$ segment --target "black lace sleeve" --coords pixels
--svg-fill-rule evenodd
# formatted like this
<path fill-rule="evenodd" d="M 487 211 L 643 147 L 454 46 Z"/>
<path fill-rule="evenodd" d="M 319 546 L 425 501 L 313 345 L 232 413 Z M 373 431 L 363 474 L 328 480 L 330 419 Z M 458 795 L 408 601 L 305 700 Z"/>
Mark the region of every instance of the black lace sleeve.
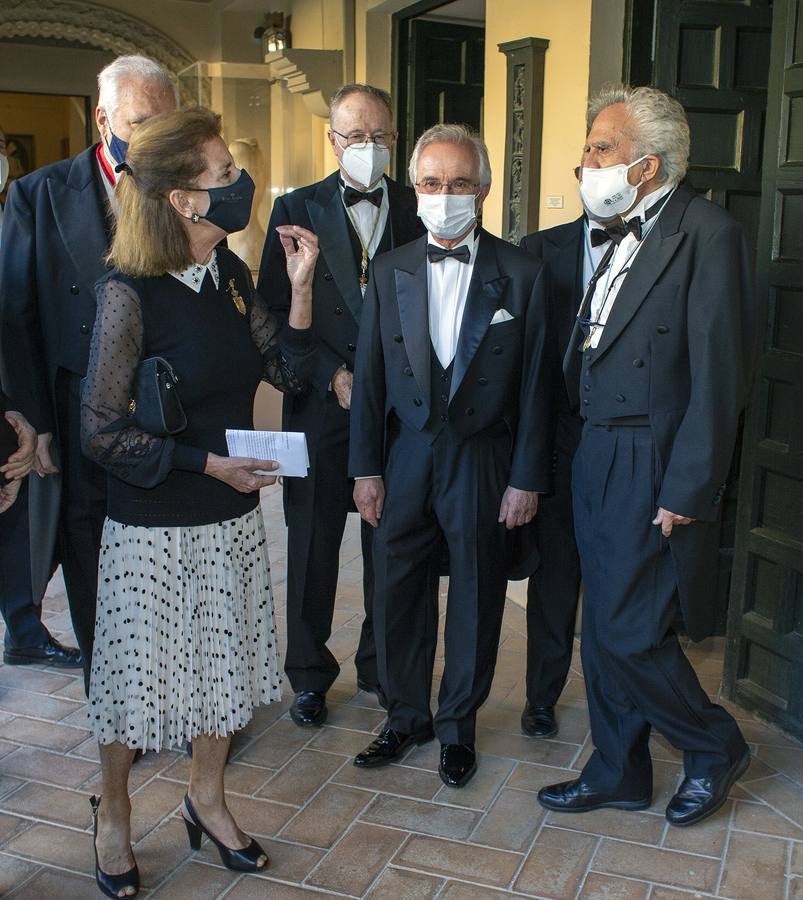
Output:
<path fill-rule="evenodd" d="M 251 308 L 250 321 L 252 337 L 264 361 L 263 379 L 281 391 L 287 393 L 301 394 L 306 392 L 314 362 L 312 329 L 294 329 L 288 323 L 282 326 L 271 312 L 263 298 L 254 288 L 249 274 L 251 297 Z"/>
<path fill-rule="evenodd" d="M 97 311 L 91 346 L 87 375 L 82 386 L 81 409 L 81 440 L 84 453 L 122 481 L 142 487 L 152 487 L 164 481 L 172 467 L 203 471 L 206 453 L 189 447 L 178 448 L 175 439 L 155 437 L 137 428 L 127 416 L 135 371 L 141 359 L 143 342 L 143 323 L 139 296 L 131 283 L 111 277 L 97 285 Z M 181 460 L 182 451 L 187 459 Z"/>

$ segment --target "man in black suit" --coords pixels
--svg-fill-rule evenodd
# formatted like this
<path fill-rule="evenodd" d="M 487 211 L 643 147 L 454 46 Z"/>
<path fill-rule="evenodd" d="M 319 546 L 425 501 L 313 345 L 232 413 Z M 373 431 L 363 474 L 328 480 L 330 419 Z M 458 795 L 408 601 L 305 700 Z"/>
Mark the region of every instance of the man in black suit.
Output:
<path fill-rule="evenodd" d="M 79 383 L 86 370 L 95 308 L 94 284 L 107 271 L 104 257 L 109 241 L 109 227 L 115 212 L 115 166 L 123 161 L 127 140 L 137 124 L 152 115 L 176 107 L 175 90 L 168 74 L 155 62 L 140 56 L 123 56 L 104 68 L 98 76 L 99 100 L 95 118 L 102 140 L 77 156 L 37 170 L 11 184 L 3 221 L 3 241 L 0 247 L 0 355 L 3 383 L 38 433 L 36 470 L 43 476 L 61 475 L 57 553 L 62 565 L 73 626 L 84 661 L 85 680 L 88 687 L 94 626 L 98 559 L 102 526 L 106 510 L 104 472 L 84 457 L 80 447 Z"/>
<path fill-rule="evenodd" d="M 682 183 L 689 152 L 689 128 L 681 104 L 656 88 L 610 88 L 591 102 L 580 189 L 587 211 L 606 222 L 611 244 L 589 285 L 564 361 L 565 378 L 585 423 L 573 466 L 574 517 L 584 585 L 582 655 L 595 750 L 578 779 L 542 788 L 538 799 L 549 809 L 576 813 L 602 807 L 641 809 L 652 803 L 652 772 L 648 741 L 653 726 L 684 754 L 685 779 L 665 810 L 670 825 L 687 826 L 715 813 L 749 763 L 749 750 L 733 717 L 707 698 L 673 628 L 680 615 L 693 641 L 709 636 L 713 625 L 720 508 L 740 416 L 748 394 L 754 359 L 754 294 L 749 254 L 742 229 L 727 213 Z"/>
<path fill-rule="evenodd" d="M 538 515 L 534 523 L 540 561 L 538 567 L 529 580 L 527 594 L 527 646 L 526 703 L 520 720 L 524 735 L 542 738 L 552 737 L 559 731 L 554 707 L 565 685 L 571 662 L 580 584 L 580 563 L 575 540 L 571 493 L 571 465 L 580 439 L 582 420 L 570 401 L 566 381 L 557 372 L 553 382 L 554 441 L 552 491 L 540 498 Z M 586 286 L 609 244 L 609 239 L 599 240 L 600 225 L 584 214 L 574 221 L 528 235 L 521 242 L 521 248 L 545 263 L 549 275 L 551 339 L 556 342 L 556 360 L 562 361 L 574 326 L 577 310 Z M 595 242 L 591 244 L 590 231 L 595 230 Z"/>
<path fill-rule="evenodd" d="M 313 282 L 313 328 L 318 342 L 318 369 L 306 395 L 283 396 L 283 429 L 306 432 L 310 462 L 308 478 L 285 480 L 284 495 L 288 535 L 286 672 L 296 696 L 289 713 L 300 726 L 318 726 L 326 720 L 326 694 L 339 672 L 339 664 L 326 645 L 331 633 L 339 566 L 339 552 L 348 512 L 353 511 L 352 484 L 348 477 L 349 414 L 355 354 L 369 263 L 375 255 L 408 242 L 421 233 L 413 192 L 384 175 L 395 136 L 390 95 L 370 85 L 352 84 L 341 87 L 331 100 L 329 138 L 339 169 L 322 181 L 294 191 L 275 200 L 260 270 L 258 289 L 279 321 L 286 321 L 291 298 L 284 253 L 275 226 L 296 223 L 318 234 L 320 252 Z M 372 528 L 362 522 L 363 589 L 365 614 L 355 660 L 358 687 L 382 696 L 378 681 L 372 623 L 373 575 L 371 561 Z"/>
<path fill-rule="evenodd" d="M 490 169 L 484 142 L 462 125 L 435 125 L 418 139 L 409 170 L 417 188 L 419 214 L 430 235 L 382 256 L 375 263 L 365 305 L 357 356 L 351 430 L 350 472 L 356 479 L 355 500 L 362 517 L 374 526 L 375 626 L 380 679 L 388 699 L 388 717 L 384 730 L 353 762 L 362 767 L 383 765 L 397 758 L 410 746 L 433 738 L 430 698 L 438 609 L 426 592 L 427 573 L 436 560 L 441 540 L 448 546 L 450 583 L 446 617 L 445 663 L 434 730 L 442 745 L 439 772 L 446 785 L 462 787 L 476 771 L 475 718 L 492 685 L 502 619 L 514 530 L 530 521 L 549 482 L 549 393 L 546 339 L 547 303 L 543 266 L 522 251 L 476 227 L 477 214 L 490 188 Z"/>

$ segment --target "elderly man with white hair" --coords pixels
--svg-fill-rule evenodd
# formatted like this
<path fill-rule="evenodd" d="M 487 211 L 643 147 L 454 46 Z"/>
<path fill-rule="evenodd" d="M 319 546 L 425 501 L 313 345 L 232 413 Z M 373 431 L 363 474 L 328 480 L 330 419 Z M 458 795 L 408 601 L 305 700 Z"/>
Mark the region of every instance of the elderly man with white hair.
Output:
<path fill-rule="evenodd" d="M 57 558 L 62 565 L 73 626 L 83 658 L 85 678 L 88 683 L 95 618 L 98 555 L 106 505 L 105 472 L 82 455 L 80 444 L 79 383 L 86 370 L 95 311 L 95 283 L 107 270 L 105 257 L 117 204 L 115 199 L 116 167 L 124 161 L 127 142 L 133 130 L 146 118 L 176 107 L 176 92 L 170 76 L 158 63 L 141 56 L 121 56 L 103 69 L 98 76 L 99 98 L 95 115 L 101 141 L 72 158 L 47 166 L 13 182 L 9 190 L 0 249 L 0 360 L 3 386 L 38 433 L 36 468 L 41 477 L 61 474 L 61 494 L 57 527 L 38 527 L 43 542 L 47 533 L 58 532 Z M 41 646 L 24 648 L 17 661 L 52 661 L 60 651 L 52 640 Z"/>
<path fill-rule="evenodd" d="M 684 110 L 677 101 L 656 88 L 613 87 L 591 101 L 579 188 L 588 216 L 606 227 L 590 230 L 591 242 L 608 245 L 586 290 L 563 362 L 569 398 L 585 422 L 573 465 L 573 512 L 584 586 L 582 652 L 594 750 L 578 779 L 542 788 L 538 798 L 545 807 L 564 812 L 582 812 L 603 807 L 640 810 L 652 804 L 651 729 L 656 728 L 683 756 L 685 777 L 666 809 L 666 819 L 674 826 L 688 826 L 715 813 L 749 763 L 749 750 L 734 718 L 708 698 L 679 643 L 675 625 L 681 617 L 693 641 L 709 636 L 714 623 L 720 505 L 755 359 L 755 301 L 749 253 L 741 226 L 726 212 L 683 183 L 691 140 Z"/>
<path fill-rule="evenodd" d="M 493 679 L 508 578 L 519 532 L 536 515 L 538 494 L 548 489 L 550 475 L 548 366 L 546 359 L 546 287 L 541 263 L 478 227 L 477 217 L 490 188 L 491 176 L 485 143 L 462 125 L 435 125 L 419 138 L 409 166 L 416 189 L 419 215 L 429 235 L 376 258 L 362 314 L 352 399 L 350 474 L 356 478 L 354 498 L 362 517 L 374 527 L 375 628 L 380 680 L 387 698 L 388 719 L 382 732 L 353 762 L 360 767 L 382 766 L 398 758 L 409 747 L 438 737 L 441 744 L 439 774 L 446 785 L 461 788 L 476 771 L 475 724 L 477 710 L 487 697 Z M 436 565 L 443 542 L 448 548 L 450 581 L 446 617 L 445 662 L 434 724 L 429 705 L 439 609 L 426 590 L 429 567 Z"/>

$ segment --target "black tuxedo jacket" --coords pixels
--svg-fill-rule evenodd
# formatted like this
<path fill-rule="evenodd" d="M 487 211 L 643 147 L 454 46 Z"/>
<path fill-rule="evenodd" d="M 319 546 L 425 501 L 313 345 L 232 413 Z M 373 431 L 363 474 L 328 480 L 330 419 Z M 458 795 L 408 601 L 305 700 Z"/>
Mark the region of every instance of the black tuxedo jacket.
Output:
<path fill-rule="evenodd" d="M 75 157 L 47 166 L 11 183 L 3 221 L 3 239 L 0 248 L 0 351 L 3 385 L 38 432 L 54 431 L 53 392 L 56 372 L 59 367 L 80 375 L 85 374 L 95 313 L 94 284 L 108 269 L 103 260 L 108 244 L 105 193 L 97 167 L 94 146 Z"/>
<path fill-rule="evenodd" d="M 512 438 L 509 484 L 519 489 L 546 492 L 549 488 L 551 451 L 549 421 L 550 414 L 546 276 L 542 265 L 519 249 L 482 230 L 453 366 L 448 427 L 463 441 L 499 423 L 505 423 Z M 384 472 L 386 420 L 392 413 L 410 428 L 423 432 L 430 415 L 431 342 L 428 321 L 426 236 L 381 256 L 374 263 L 363 311 L 351 412 L 350 469 L 351 476 L 376 476 Z M 504 309 L 512 318 L 491 324 L 496 312 Z"/>
<path fill-rule="evenodd" d="M 305 431 L 312 451 L 324 420 L 323 410 L 332 376 L 343 365 L 353 371 L 363 301 L 346 216 L 339 189 L 339 172 L 334 172 L 324 180 L 277 198 L 274 204 L 259 273 L 258 289 L 276 318 L 286 323 L 290 308 L 291 288 L 286 272 L 285 254 L 275 228 L 280 224 L 293 224 L 308 228 L 318 236 L 320 251 L 314 275 L 312 325 L 316 340 L 317 363 L 311 381 L 311 390 L 303 396 L 284 394 L 283 425 L 286 430 Z M 396 247 L 411 241 L 425 230 L 416 214 L 416 198 L 412 190 L 386 177 L 388 194 L 391 246 Z"/>
<path fill-rule="evenodd" d="M 667 201 L 654 228 L 647 235 L 616 298 L 599 344 L 583 365 L 584 392 L 581 414 L 595 422 L 630 415 L 648 415 L 657 451 L 657 506 L 698 520 L 693 525 L 674 528 L 670 543 L 678 577 L 680 598 L 690 636 L 699 639 L 709 633 L 713 623 L 719 528 L 719 509 L 734 448 L 740 414 L 748 396 L 756 357 L 755 298 L 751 258 L 742 228 L 725 210 L 697 195 L 692 188 L 682 183 Z M 582 338 L 576 328 L 567 355 Z"/>

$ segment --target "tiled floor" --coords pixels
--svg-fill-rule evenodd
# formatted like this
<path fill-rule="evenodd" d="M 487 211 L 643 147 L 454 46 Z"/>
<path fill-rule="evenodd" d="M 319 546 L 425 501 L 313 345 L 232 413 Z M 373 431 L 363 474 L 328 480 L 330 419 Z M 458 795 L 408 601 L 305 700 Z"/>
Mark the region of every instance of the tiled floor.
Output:
<path fill-rule="evenodd" d="M 208 844 L 192 855 L 177 812 L 185 787 L 189 761 L 180 753 L 149 754 L 131 771 L 135 849 L 146 894 L 169 898 L 301 898 L 338 895 L 377 898 L 494 898 L 508 896 L 665 900 L 709 896 L 755 900 L 803 900 L 803 747 L 736 709 L 755 755 L 750 768 L 721 812 L 700 826 L 681 830 L 667 827 L 662 811 L 680 776 L 678 756 L 660 737 L 654 738 L 655 802 L 647 812 L 600 811 L 580 816 L 545 814 L 535 800 L 538 787 L 576 772 L 588 753 L 588 721 L 578 660 L 561 701 L 559 739 L 540 741 L 521 736 L 517 722 L 524 699 L 524 614 L 509 602 L 493 693 L 479 716 L 479 771 L 469 786 L 456 792 L 443 786 L 437 775 L 437 744 L 415 749 L 398 765 L 370 773 L 353 768 L 351 758 L 381 725 L 383 716 L 372 696 L 358 692 L 351 658 L 358 635 L 361 601 L 358 529 L 352 521 L 343 547 L 340 592 L 331 646 L 344 668 L 329 697 L 330 721 L 322 730 L 300 730 L 286 716 L 289 700 L 260 710 L 247 730 L 237 738 L 227 780 L 232 805 L 243 828 L 259 836 L 273 860 L 266 877 L 238 876 L 222 868 Z M 45 668 L 0 666 L 0 895 L 27 898 L 95 897 L 88 796 L 99 789 L 97 752 L 88 730 L 81 685 L 76 676 Z M 269 528 L 277 609 L 283 625 L 285 539 L 277 490 L 263 498 Z M 722 662 L 722 640 L 711 640 L 689 650 L 709 692 L 717 692 Z M 53 633 L 70 635 L 63 588 L 54 581 L 46 599 L 47 622 Z"/>

